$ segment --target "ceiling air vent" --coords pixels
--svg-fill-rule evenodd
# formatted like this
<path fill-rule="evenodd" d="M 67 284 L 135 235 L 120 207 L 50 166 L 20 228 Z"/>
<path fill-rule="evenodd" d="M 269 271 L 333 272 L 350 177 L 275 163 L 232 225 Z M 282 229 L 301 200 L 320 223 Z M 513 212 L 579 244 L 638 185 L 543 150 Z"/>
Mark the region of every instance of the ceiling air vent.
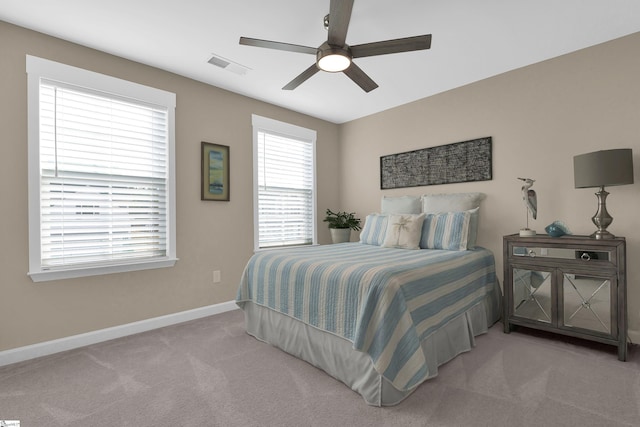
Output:
<path fill-rule="evenodd" d="M 207 61 L 208 63 L 239 75 L 245 75 L 249 69 L 249 68 L 242 65 L 229 60 L 216 54 L 212 54 L 211 58 Z"/>

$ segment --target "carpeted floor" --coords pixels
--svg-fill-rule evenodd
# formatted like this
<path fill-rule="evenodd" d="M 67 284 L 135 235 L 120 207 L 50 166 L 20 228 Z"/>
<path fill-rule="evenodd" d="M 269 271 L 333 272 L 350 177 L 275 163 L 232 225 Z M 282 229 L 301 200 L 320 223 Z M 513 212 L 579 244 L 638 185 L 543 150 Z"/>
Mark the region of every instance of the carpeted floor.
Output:
<path fill-rule="evenodd" d="M 244 331 L 242 311 L 235 311 L 0 368 L 0 419 L 20 420 L 23 427 L 57 426 L 108 427 L 183 426 L 616 426 L 636 426 L 640 424 L 640 351 L 634 347 L 627 363 L 617 361 L 616 348 L 524 330 L 505 335 L 499 323 L 478 339 L 476 348 L 441 367 L 438 377 L 421 385 L 415 393 L 398 406 L 383 408 L 369 407 L 359 395 L 319 370 L 247 335 Z"/>

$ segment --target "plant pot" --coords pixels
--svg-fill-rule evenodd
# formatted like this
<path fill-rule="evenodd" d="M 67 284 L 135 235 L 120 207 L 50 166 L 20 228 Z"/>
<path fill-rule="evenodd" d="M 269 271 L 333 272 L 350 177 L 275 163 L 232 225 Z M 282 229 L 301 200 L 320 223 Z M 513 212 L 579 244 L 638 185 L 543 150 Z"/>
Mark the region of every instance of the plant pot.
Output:
<path fill-rule="evenodd" d="M 347 228 L 338 229 L 334 228 L 330 228 L 330 231 L 333 243 L 340 243 L 349 242 L 350 240 L 351 229 Z"/>

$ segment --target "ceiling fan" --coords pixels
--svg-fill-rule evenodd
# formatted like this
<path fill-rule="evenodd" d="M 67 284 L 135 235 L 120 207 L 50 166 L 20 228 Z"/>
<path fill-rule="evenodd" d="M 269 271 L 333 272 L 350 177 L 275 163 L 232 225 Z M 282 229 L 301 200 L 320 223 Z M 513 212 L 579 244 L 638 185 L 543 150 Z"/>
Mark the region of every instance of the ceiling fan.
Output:
<path fill-rule="evenodd" d="M 353 6 L 354 0 L 330 0 L 330 13 L 324 17 L 324 25 L 328 32 L 328 40 L 316 48 L 286 43 L 244 37 L 240 37 L 240 45 L 260 47 L 316 55 L 316 62 L 281 89 L 286 90 L 293 90 L 321 70 L 329 72 L 342 72 L 362 88 L 365 92 L 369 92 L 379 86 L 351 60 L 355 58 L 429 49 L 431 44 L 431 35 L 424 35 L 369 43 L 352 46 L 346 45 L 346 37 Z"/>

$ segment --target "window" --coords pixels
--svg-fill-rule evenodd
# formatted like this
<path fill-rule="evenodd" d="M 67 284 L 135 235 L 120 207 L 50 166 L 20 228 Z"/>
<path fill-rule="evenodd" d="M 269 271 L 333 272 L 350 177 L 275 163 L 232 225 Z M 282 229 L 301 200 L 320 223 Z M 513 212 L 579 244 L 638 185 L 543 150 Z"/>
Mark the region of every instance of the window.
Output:
<path fill-rule="evenodd" d="M 29 275 L 35 281 L 50 280 L 153 268 L 173 266 L 176 260 L 175 243 L 174 115 L 175 107 L 175 94 L 35 57 L 27 56 L 28 89 L 29 203 Z"/>
<path fill-rule="evenodd" d="M 315 150 L 316 132 L 311 130 L 255 115 L 253 115 L 254 179 L 254 245 L 256 250 L 260 249 L 298 245 L 316 244 L 315 209 Z"/>

